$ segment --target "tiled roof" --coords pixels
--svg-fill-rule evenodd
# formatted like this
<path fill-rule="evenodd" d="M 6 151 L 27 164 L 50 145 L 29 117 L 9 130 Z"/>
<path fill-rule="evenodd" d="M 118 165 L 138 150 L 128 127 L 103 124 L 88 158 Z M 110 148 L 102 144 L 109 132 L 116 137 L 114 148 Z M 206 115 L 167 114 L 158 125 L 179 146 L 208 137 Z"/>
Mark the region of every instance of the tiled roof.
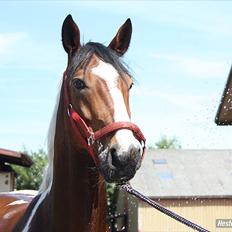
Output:
<path fill-rule="evenodd" d="M 152 197 L 168 198 L 191 197 L 232 197 L 232 150 L 183 150 L 179 149 L 175 150 L 164 150 L 147 150 L 142 165 L 131 182 L 132 186 L 146 195 Z"/>

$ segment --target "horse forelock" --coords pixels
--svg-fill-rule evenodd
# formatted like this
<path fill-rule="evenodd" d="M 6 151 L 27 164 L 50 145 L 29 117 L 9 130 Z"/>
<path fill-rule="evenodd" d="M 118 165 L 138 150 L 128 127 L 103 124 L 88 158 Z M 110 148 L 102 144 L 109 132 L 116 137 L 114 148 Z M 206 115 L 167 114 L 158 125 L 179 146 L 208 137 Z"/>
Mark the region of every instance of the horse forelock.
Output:
<path fill-rule="evenodd" d="M 121 74 L 126 74 L 130 76 L 131 76 L 128 69 L 127 65 L 121 59 L 116 52 L 107 47 L 102 44 L 93 42 L 88 42 L 88 43 L 80 47 L 80 48 L 74 56 L 73 56 L 67 69 L 67 74 L 68 78 L 71 78 L 74 74 L 78 68 L 82 67 L 84 71 L 85 71 L 87 67 L 90 62 L 92 57 L 94 54 L 100 59 L 104 62 L 110 64 Z"/>

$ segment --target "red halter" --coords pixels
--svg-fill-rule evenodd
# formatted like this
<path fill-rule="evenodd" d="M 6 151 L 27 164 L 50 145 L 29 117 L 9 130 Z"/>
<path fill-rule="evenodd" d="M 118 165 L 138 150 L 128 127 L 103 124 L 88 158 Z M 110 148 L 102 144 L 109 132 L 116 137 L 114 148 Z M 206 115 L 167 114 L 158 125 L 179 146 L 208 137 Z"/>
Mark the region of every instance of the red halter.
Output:
<path fill-rule="evenodd" d="M 68 92 L 67 76 L 65 72 L 64 74 L 63 82 L 64 88 L 64 98 L 65 104 L 67 107 L 67 112 L 70 119 L 70 122 L 73 129 L 81 145 L 89 154 L 93 159 L 96 165 L 98 165 L 98 158 L 94 151 L 93 146 L 95 142 L 110 133 L 114 132 L 118 130 L 125 129 L 131 130 L 136 139 L 141 143 L 143 150 L 142 154 L 142 158 L 143 158 L 145 150 L 145 144 L 146 140 L 143 134 L 139 128 L 138 127 L 138 126 L 130 122 L 114 122 L 94 132 L 92 128 L 87 126 L 85 122 L 77 112 L 73 109 Z"/>

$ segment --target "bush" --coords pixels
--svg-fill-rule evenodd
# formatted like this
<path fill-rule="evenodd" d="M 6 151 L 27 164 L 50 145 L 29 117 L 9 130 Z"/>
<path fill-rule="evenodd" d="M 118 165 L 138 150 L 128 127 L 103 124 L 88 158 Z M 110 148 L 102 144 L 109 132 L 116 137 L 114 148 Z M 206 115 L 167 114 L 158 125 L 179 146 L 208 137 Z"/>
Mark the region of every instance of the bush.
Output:
<path fill-rule="evenodd" d="M 151 149 L 181 149 L 181 145 L 179 141 L 174 137 L 173 138 L 169 138 L 165 136 L 162 136 L 160 140 L 155 143 L 155 145 L 149 145 L 148 148 Z"/>
<path fill-rule="evenodd" d="M 11 165 L 11 166 L 16 173 L 17 176 L 16 181 L 16 189 L 18 190 L 29 189 L 34 190 L 38 190 L 42 181 L 43 175 L 43 171 L 47 163 L 47 156 L 43 149 L 41 149 L 37 151 L 39 152 L 31 152 L 23 151 L 23 153 L 28 154 L 33 161 L 33 165 L 29 168 L 22 167 L 17 165 Z"/>

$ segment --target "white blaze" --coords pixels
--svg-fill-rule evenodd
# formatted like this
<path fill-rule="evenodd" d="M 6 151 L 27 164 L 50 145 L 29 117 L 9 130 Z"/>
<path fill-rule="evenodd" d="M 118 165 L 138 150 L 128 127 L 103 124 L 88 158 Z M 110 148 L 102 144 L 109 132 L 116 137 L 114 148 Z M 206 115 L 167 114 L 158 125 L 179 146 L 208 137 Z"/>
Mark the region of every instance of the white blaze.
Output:
<path fill-rule="evenodd" d="M 122 93 L 118 86 L 118 80 L 120 76 L 116 69 L 110 64 L 104 62 L 100 60 L 98 66 L 97 66 L 92 69 L 93 74 L 97 75 L 105 81 L 109 90 L 114 106 L 114 121 L 116 122 L 121 121 L 130 122 L 130 119 L 127 111 Z M 123 129 L 116 132 L 116 138 L 121 151 L 127 151 L 130 146 L 133 145 L 136 147 L 140 147 L 140 144 L 135 138 L 130 130 Z"/>

